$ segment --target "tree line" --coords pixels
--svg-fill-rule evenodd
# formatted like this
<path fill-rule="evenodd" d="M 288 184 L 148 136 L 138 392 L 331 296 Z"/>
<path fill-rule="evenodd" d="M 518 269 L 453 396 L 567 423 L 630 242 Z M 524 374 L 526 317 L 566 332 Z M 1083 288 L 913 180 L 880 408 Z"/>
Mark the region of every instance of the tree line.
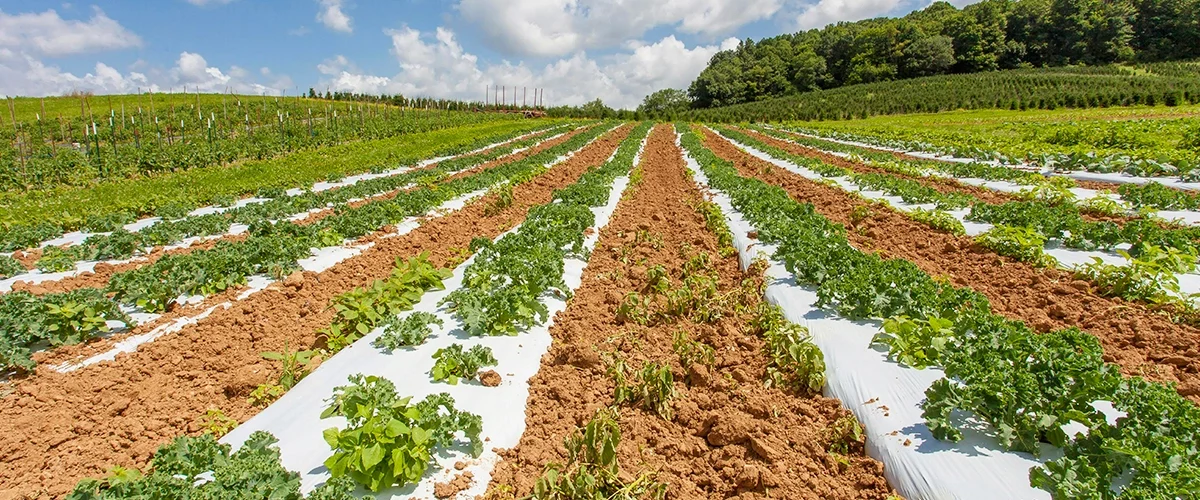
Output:
<path fill-rule="evenodd" d="M 755 41 L 746 39 L 736 49 L 716 53 L 686 93 L 693 108 L 720 107 L 842 86 L 948 74 L 959 74 L 1034 67 L 1165 61 L 1200 57 L 1200 0 L 986 0 L 960 9 L 941 1 L 900 18 L 880 18 L 839 24 Z"/>

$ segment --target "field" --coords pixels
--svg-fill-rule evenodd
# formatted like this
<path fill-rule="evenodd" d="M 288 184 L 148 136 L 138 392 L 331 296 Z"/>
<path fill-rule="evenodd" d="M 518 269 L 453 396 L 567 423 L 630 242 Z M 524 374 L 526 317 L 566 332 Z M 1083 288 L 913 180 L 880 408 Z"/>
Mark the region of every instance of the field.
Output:
<path fill-rule="evenodd" d="M 850 120 L 755 123 L 547 120 L 455 111 L 363 112 L 350 139 L 321 141 L 298 121 L 282 142 L 258 133 L 221 139 L 279 146 L 268 154 L 237 154 L 149 172 L 124 165 L 144 152 L 137 135 L 105 138 L 129 153 L 80 173 L 4 185 L 0 240 L 0 498 L 489 498 L 1195 498 L 1200 480 L 1200 283 L 1200 201 L 1194 105 L 1089 109 L 959 111 Z M 14 135 L 8 160 L 32 159 Z M 63 137 L 45 137 L 37 148 L 59 151 Z M 163 149 L 204 145 L 191 139 Z"/>

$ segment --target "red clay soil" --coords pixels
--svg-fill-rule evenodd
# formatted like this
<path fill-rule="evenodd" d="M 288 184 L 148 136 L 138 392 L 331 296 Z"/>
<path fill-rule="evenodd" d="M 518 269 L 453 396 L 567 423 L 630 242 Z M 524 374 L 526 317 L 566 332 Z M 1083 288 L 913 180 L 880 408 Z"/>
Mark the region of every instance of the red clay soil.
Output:
<path fill-rule="evenodd" d="M 717 238 L 706 229 L 704 219 L 688 204 L 702 200 L 700 191 L 687 175 L 670 127 L 661 125 L 652 132 L 642 162 L 645 180 L 625 193 L 610 223 L 602 230 L 579 289 L 551 328 L 552 344 L 530 384 L 525 431 L 516 449 L 499 450 L 503 459 L 496 467 L 485 499 L 514 499 L 529 495 L 547 462 L 566 463 L 565 438 L 592 418 L 597 410 L 614 403 L 614 380 L 606 374 L 606 357 L 616 353 L 634 370 L 651 361 L 670 368 L 674 377 L 673 419 L 666 419 L 637 405 L 623 405 L 619 411 L 621 438 L 617 451 L 624 479 L 647 473 L 668 484 L 668 498 L 784 498 L 805 499 L 886 498 L 892 493 L 884 479 L 882 464 L 865 456 L 862 442 L 853 442 L 846 462 L 839 465 L 827 451 L 831 424 L 840 418 L 854 418 L 834 399 L 796 394 L 764 386 L 767 364 L 762 341 L 749 330 L 749 313 L 735 312 L 734 301 L 753 307 L 762 300 L 762 276 L 743 273 L 735 258 L 719 258 Z M 731 298 L 720 320 L 710 325 L 676 317 L 646 326 L 618 322 L 615 311 L 625 294 L 647 288 L 647 268 L 664 265 L 674 286 L 680 286 L 681 268 L 686 261 L 681 252 L 690 256 L 703 252 L 711 256 L 710 270 L 719 277 L 719 290 Z M 674 335 L 681 331 L 715 349 L 715 363 L 683 366 L 672 346 Z"/>
<path fill-rule="evenodd" d="M 12 285 L 12 290 L 25 290 L 36 295 L 51 293 L 60 293 L 87 287 L 101 288 L 107 285 L 113 275 L 152 264 L 165 255 L 179 255 L 186 254 L 202 249 L 212 248 L 219 241 L 236 241 L 246 238 L 242 235 L 227 235 L 209 240 L 186 247 L 164 251 L 162 246 L 155 248 L 141 260 L 113 265 L 99 262 L 92 272 L 85 272 L 73 277 L 36 284 L 19 280 Z M 562 143 L 584 130 L 574 128 L 561 137 L 540 143 L 518 153 L 507 155 L 452 175 L 447 180 L 474 174 L 498 165 L 520 160 Z M 373 202 L 391 199 L 410 188 L 394 190 L 346 204 L 351 207 L 359 207 Z M 301 225 L 313 224 L 335 213 L 335 208 L 329 208 L 308 214 L 294 223 Z M 41 255 L 41 248 L 26 252 L 17 252 L 13 255 L 21 254 L 20 261 L 30 269 Z M 504 145 L 500 145 L 474 154 L 482 154 Z M 436 168 L 436 163 L 422 168 L 422 170 Z M 25 260 L 30 260 L 30 264 L 25 264 Z"/>
<path fill-rule="evenodd" d="M 778 139 L 751 129 L 739 129 L 739 130 L 763 142 L 781 149 L 793 154 L 819 159 L 825 163 L 849 169 L 859 173 L 870 173 L 881 174 L 914 181 L 944 194 L 959 193 L 973 196 L 988 204 L 1000 204 L 1017 200 L 1012 195 L 983 187 L 964 184 L 952 178 L 915 176 L 899 173 L 891 172 L 885 169 L 845 158 L 818 150 Z"/>
<path fill-rule="evenodd" d="M 705 131 L 705 142 L 717 155 L 734 163 L 742 174 L 782 187 L 796 200 L 812 204 L 820 214 L 849 228 L 848 237 L 855 247 L 864 251 L 877 251 L 884 257 L 908 259 L 933 276 L 948 276 L 957 286 L 968 286 L 987 296 L 996 312 L 1010 318 L 1024 321 L 1036 330 L 1042 332 L 1075 326 L 1096 336 L 1103 344 L 1105 361 L 1119 364 L 1124 373 L 1177 384 L 1178 393 L 1200 404 L 1200 328 L 1173 323 L 1165 314 L 1153 312 L 1141 304 L 1096 295 L 1090 282 L 1074 279 L 1071 273 L 1057 269 L 1042 269 L 1001 256 L 973 244 L 972 240 L 935 230 L 887 207 L 871 203 L 872 216 L 856 225 L 849 218 L 854 207 L 870 204 L 840 189 L 814 182 L 751 156 L 720 137 Z"/>
<path fill-rule="evenodd" d="M 429 251 L 431 263 L 440 266 L 459 261 L 474 237 L 494 238 L 521 221 L 529 207 L 549 202 L 553 191 L 572 183 L 587 170 L 604 162 L 628 133 L 628 126 L 601 138 L 569 160 L 513 189 L 514 204 L 492 217 L 483 216 L 490 197 L 483 198 L 454 213 L 431 219 L 403 237 L 377 239 L 376 245 L 322 273 L 300 272 L 185 329 L 140 347 L 138 351 L 64 375 L 43 368 L 37 377 L 17 382 L 14 392 L 0 401 L 0 499 L 61 497 L 82 477 L 101 475 L 113 465 L 144 467 L 156 447 L 179 435 L 199 432 L 198 419 L 207 409 L 216 408 L 241 423 L 261 410 L 248 404 L 247 395 L 258 385 L 277 376 L 278 365 L 261 358 L 261 352 L 282 350 L 285 343 L 293 349 L 307 348 L 317 341 L 317 331 L 328 325 L 334 314 L 326 307 L 335 296 L 389 275 L 396 258 L 407 258 Z"/>

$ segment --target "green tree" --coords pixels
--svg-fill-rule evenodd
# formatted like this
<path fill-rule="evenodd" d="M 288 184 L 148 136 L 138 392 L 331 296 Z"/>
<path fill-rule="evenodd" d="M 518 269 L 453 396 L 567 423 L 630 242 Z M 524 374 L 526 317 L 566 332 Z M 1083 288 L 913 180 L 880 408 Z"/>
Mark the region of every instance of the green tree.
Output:
<path fill-rule="evenodd" d="M 688 97 L 686 92 L 681 90 L 668 88 L 657 91 L 645 97 L 642 103 L 637 110 L 638 113 L 648 117 L 672 119 L 676 113 L 680 113 L 689 109 L 691 102 Z"/>

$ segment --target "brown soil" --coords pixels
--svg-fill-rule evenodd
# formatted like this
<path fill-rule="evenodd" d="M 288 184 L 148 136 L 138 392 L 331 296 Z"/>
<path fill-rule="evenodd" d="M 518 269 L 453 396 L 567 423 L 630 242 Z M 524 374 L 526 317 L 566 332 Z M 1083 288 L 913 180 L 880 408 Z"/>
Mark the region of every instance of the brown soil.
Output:
<path fill-rule="evenodd" d="M 41 367 L 38 376 L 16 382 L 15 392 L 0 400 L 0 460 L 6 465 L 0 472 L 0 498 L 27 496 L 37 498 L 63 496 L 81 477 L 102 475 L 112 465 L 144 467 L 155 448 L 178 435 L 200 432 L 196 419 L 211 407 L 242 423 L 260 410 L 247 404 L 248 392 L 277 374 L 278 366 L 261 358 L 261 352 L 282 350 L 286 342 L 293 349 L 315 345 L 318 329 L 326 327 L 334 315 L 327 307 L 332 297 L 389 275 L 396 259 L 429 252 L 430 261 L 439 267 L 459 260 L 473 237 L 494 238 L 521 221 L 529 207 L 549 202 L 552 191 L 570 184 L 588 169 L 604 162 L 628 132 L 628 126 L 599 140 L 569 160 L 513 189 L 514 203 L 495 217 L 483 217 L 487 197 L 445 216 L 434 218 L 403 237 L 377 239 L 376 245 L 322 273 L 301 272 L 225 309 L 219 309 L 204 321 L 140 347 L 138 351 L 64 375 Z"/>
<path fill-rule="evenodd" d="M 188 247 L 164 251 L 162 247 L 155 247 L 144 259 L 115 265 L 103 263 L 98 264 L 93 271 L 69 278 L 35 284 L 23 281 L 17 281 L 12 285 L 12 290 L 25 290 L 36 295 L 51 293 L 60 293 L 87 287 L 101 288 L 107 285 L 113 275 L 152 264 L 165 255 L 181 255 L 204 249 L 210 249 L 220 241 L 239 241 L 247 237 L 243 235 L 228 235 L 192 245 Z M 447 180 L 475 174 L 498 165 L 520 160 L 562 143 L 581 132 L 583 129 L 574 129 L 557 139 L 542 142 L 516 154 L 507 155 L 452 175 Z M 346 204 L 351 207 L 359 207 L 372 202 L 391 199 L 407 189 L 399 189 Z M 297 220 L 295 224 L 304 225 L 313 224 L 335 213 L 334 207 L 308 214 L 305 218 Z M 35 249 L 27 252 L 15 252 L 14 257 L 31 269 L 41 255 L 41 249 Z M 431 164 L 422 169 L 434 168 L 437 164 Z M 494 147 L 475 154 L 481 154 L 496 148 Z"/>
<path fill-rule="evenodd" d="M 451 481 L 443 483 L 435 483 L 434 488 L 434 497 L 441 499 L 450 498 L 455 496 L 459 493 L 471 487 L 474 482 L 474 476 L 472 472 L 466 471 L 454 477 Z"/>
<path fill-rule="evenodd" d="M 748 155 L 714 134 L 705 132 L 706 142 L 718 156 L 733 161 L 742 174 L 782 187 L 796 200 L 813 204 L 820 214 L 849 228 L 848 236 L 855 247 L 864 251 L 875 251 L 886 257 L 908 259 L 933 276 L 948 276 L 957 286 L 968 286 L 987 296 L 996 312 L 1010 318 L 1022 320 L 1038 331 L 1042 332 L 1075 326 L 1095 335 L 1103 344 L 1105 361 L 1119 364 L 1124 373 L 1164 382 L 1175 382 L 1180 394 L 1200 404 L 1200 329 L 1171 322 L 1165 315 L 1151 311 L 1144 305 L 1096 295 L 1090 282 L 1074 279 L 1071 273 L 1056 269 L 1041 269 L 1003 257 L 974 245 L 971 239 L 934 230 L 894 210 L 872 204 L 872 216 L 856 226 L 850 220 L 852 208 L 868 203 L 840 189 L 816 183 Z"/>
<path fill-rule="evenodd" d="M 644 472 L 667 484 L 670 498 L 870 498 L 886 498 L 891 492 L 883 476 L 883 465 L 864 455 L 862 443 L 855 443 L 845 465 L 837 464 L 826 451 L 828 428 L 835 420 L 849 416 L 837 400 L 790 393 L 763 385 L 767 363 L 761 339 L 747 331 L 747 315 L 725 305 L 725 316 L 712 325 L 679 318 L 647 326 L 618 322 L 615 311 L 626 292 L 644 291 L 648 266 L 663 264 L 677 287 L 685 257 L 679 256 L 684 247 L 692 255 L 702 251 L 713 257 L 710 270 L 718 275 L 720 291 L 752 306 L 761 300 L 761 277 L 742 273 L 735 258 L 718 258 L 718 242 L 689 203 L 702 199 L 700 191 L 687 175 L 669 126 L 654 129 L 643 157 L 644 180 L 626 192 L 611 221 L 602 231 L 580 286 L 567 308 L 556 316 L 550 332 L 554 340 L 530 386 L 525 431 L 516 449 L 502 451 L 486 499 L 518 498 L 529 494 L 547 462 L 566 462 L 563 440 L 614 400 L 612 380 L 601 357 L 617 352 L 634 371 L 647 362 L 661 363 L 673 372 L 677 394 L 672 420 L 637 406 L 624 405 L 619 412 L 621 439 L 617 452 L 626 481 Z M 715 364 L 682 365 L 672 346 L 675 333 L 681 331 L 715 349 Z M 741 294 L 744 278 L 751 285 Z"/>
<path fill-rule="evenodd" d="M 489 370 L 479 374 L 480 383 L 484 386 L 489 387 L 498 387 L 502 381 L 501 376 L 494 370 Z"/>
<path fill-rule="evenodd" d="M 915 176 L 890 172 L 882 168 L 851 160 L 815 149 L 784 141 L 750 129 L 739 129 L 743 132 L 771 145 L 782 149 L 791 153 L 821 160 L 826 163 L 855 171 L 859 173 L 869 173 L 882 174 L 917 182 L 945 194 L 954 193 L 960 193 L 973 196 L 986 203 L 993 204 L 1000 204 L 1017 200 L 1009 194 L 982 187 L 965 184 L 951 178 Z"/>

